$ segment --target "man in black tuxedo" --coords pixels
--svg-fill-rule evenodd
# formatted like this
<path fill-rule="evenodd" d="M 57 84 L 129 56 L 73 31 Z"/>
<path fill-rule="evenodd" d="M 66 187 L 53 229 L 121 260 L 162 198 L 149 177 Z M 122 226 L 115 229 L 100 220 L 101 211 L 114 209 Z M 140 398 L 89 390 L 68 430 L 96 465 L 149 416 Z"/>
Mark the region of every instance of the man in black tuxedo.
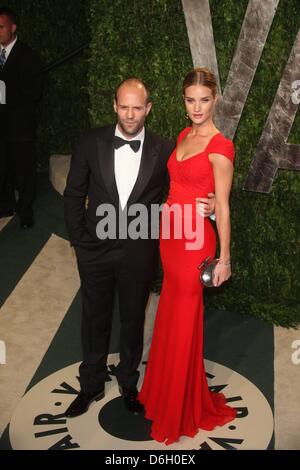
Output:
<path fill-rule="evenodd" d="M 0 217 L 12 216 L 16 210 L 20 218 L 21 226 L 25 228 L 32 227 L 34 223 L 32 206 L 35 195 L 36 176 L 35 159 L 35 144 L 36 122 L 35 115 L 36 105 L 41 96 L 43 86 L 42 69 L 40 61 L 36 54 L 25 44 L 16 37 L 17 21 L 13 11 L 6 7 L 0 8 L 0 80 L 5 83 L 6 93 L 6 104 L 0 104 L 0 124 L 1 128 L 0 145 L 1 152 L 0 161 Z M 18 201 L 16 204 L 14 189 L 18 190 Z"/>
<path fill-rule="evenodd" d="M 86 411 L 92 401 L 103 397 L 107 368 L 106 363 L 110 339 L 114 289 L 118 290 L 121 323 L 120 342 L 120 362 L 114 371 L 128 411 L 139 414 L 143 409 L 137 398 L 138 367 L 142 356 L 145 309 L 149 294 L 151 282 L 156 274 L 158 258 L 158 240 L 149 238 L 121 238 L 121 227 L 117 225 L 115 238 L 99 239 L 96 234 L 97 225 L 103 216 L 96 216 L 97 208 L 104 204 L 110 204 L 116 212 L 116 220 L 135 204 L 141 204 L 149 211 L 148 227 L 151 231 L 150 209 L 153 204 L 160 204 L 167 176 L 167 161 L 174 147 L 174 143 L 165 140 L 144 127 L 145 120 L 151 109 L 148 89 L 142 81 L 134 78 L 126 80 L 119 85 L 115 95 L 114 108 L 117 115 L 117 125 L 88 130 L 81 137 L 72 157 L 71 165 L 64 194 L 66 223 L 71 243 L 75 249 L 81 281 L 82 305 L 82 331 L 83 361 L 79 367 L 81 391 L 66 411 L 66 417 L 78 416 Z M 134 218 L 128 217 L 127 228 Z M 86 196 L 88 201 L 86 208 Z"/>

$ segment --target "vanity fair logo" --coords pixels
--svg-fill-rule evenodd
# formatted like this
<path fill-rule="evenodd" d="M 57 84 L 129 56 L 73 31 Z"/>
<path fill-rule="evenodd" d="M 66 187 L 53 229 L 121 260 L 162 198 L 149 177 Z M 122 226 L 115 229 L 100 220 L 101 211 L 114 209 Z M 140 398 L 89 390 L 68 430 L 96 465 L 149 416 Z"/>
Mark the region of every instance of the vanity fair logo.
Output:
<path fill-rule="evenodd" d="M 212 431 L 199 431 L 195 438 L 181 437 L 179 442 L 168 446 L 152 440 L 149 435 L 151 423 L 139 415 L 132 415 L 126 411 L 119 393 L 115 378 L 106 383 L 106 391 L 104 399 L 92 403 L 87 413 L 72 419 L 65 419 L 64 411 L 75 397 L 78 390 L 78 364 L 74 364 L 58 371 L 39 382 L 24 396 L 15 410 L 10 425 L 10 441 L 13 449 L 56 450 L 61 449 L 94 450 L 193 450 L 212 449 L 216 450 L 239 449 L 267 449 L 273 432 L 273 415 L 267 400 L 257 387 L 243 376 L 220 364 L 209 361 L 204 361 L 211 390 L 224 393 L 229 405 L 237 409 L 237 418 L 223 427 L 218 427 Z M 112 366 L 118 364 L 118 353 L 108 357 L 108 364 Z"/>

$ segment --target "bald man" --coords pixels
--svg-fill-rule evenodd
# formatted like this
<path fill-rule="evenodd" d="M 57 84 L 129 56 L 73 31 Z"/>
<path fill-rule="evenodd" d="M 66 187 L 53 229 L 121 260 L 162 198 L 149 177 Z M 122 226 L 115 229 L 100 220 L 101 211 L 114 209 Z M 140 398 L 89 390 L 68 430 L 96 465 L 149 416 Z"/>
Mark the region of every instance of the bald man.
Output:
<path fill-rule="evenodd" d="M 64 195 L 66 223 L 71 243 L 75 249 L 81 282 L 82 308 L 82 337 L 83 361 L 79 367 L 81 391 L 65 412 L 67 417 L 75 417 L 87 411 L 91 402 L 104 397 L 107 365 L 115 288 L 118 293 L 121 325 L 120 338 L 120 362 L 114 371 L 128 412 L 141 413 L 144 409 L 137 399 L 138 367 L 142 358 L 145 309 L 149 294 L 151 282 L 156 275 L 158 263 L 158 238 L 128 236 L 127 230 L 134 217 L 123 218 L 134 204 L 141 204 L 148 214 L 145 224 L 150 235 L 153 222 L 150 217 L 152 205 L 161 203 L 163 189 L 167 180 L 167 162 L 175 143 L 167 141 L 145 128 L 145 121 L 151 109 L 149 90 L 140 79 L 131 78 L 122 82 L 117 88 L 114 101 L 114 109 L 117 116 L 117 124 L 87 131 L 81 137 L 73 155 Z M 103 232 L 105 224 L 100 222 L 108 221 L 107 238 Z M 109 211 L 111 218 L 106 218 Z M 118 223 L 121 217 L 123 224 Z"/>

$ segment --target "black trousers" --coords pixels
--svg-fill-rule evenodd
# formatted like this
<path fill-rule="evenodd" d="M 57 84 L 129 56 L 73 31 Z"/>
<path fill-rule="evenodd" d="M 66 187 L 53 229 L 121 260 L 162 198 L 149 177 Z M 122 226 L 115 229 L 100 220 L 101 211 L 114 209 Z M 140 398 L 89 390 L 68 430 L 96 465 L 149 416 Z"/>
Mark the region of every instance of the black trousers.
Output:
<path fill-rule="evenodd" d="M 120 361 L 115 371 L 119 385 L 128 388 L 134 388 L 138 382 L 139 374 L 137 369 L 142 359 L 145 311 L 151 284 L 137 281 L 128 269 L 124 250 L 117 241 L 116 246 L 107 252 L 98 256 L 81 248 L 76 248 L 77 259 L 81 283 L 82 307 L 82 335 L 83 361 L 79 367 L 81 389 L 87 392 L 94 392 L 102 389 L 107 375 L 107 357 L 109 349 L 115 288 L 118 294 L 121 326 L 120 335 Z"/>
<path fill-rule="evenodd" d="M 2 141 L 0 152 L 0 213 L 14 208 L 21 217 L 27 217 L 33 215 L 32 206 L 36 192 L 36 166 L 35 141 L 14 142 Z M 14 189 L 18 190 L 18 202 L 16 202 Z"/>

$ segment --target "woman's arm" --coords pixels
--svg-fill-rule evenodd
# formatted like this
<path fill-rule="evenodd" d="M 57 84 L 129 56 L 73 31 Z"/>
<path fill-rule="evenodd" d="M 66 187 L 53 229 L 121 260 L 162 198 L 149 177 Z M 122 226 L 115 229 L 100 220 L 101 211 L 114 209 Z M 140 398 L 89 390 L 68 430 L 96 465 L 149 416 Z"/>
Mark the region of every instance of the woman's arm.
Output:
<path fill-rule="evenodd" d="M 215 210 L 216 222 L 220 245 L 220 249 L 219 262 L 216 266 L 214 273 L 214 278 L 213 282 L 215 287 L 219 286 L 231 276 L 230 261 L 230 213 L 229 200 L 233 176 L 233 165 L 230 159 L 220 154 L 210 154 L 210 158 L 213 168 L 215 183 Z"/>

